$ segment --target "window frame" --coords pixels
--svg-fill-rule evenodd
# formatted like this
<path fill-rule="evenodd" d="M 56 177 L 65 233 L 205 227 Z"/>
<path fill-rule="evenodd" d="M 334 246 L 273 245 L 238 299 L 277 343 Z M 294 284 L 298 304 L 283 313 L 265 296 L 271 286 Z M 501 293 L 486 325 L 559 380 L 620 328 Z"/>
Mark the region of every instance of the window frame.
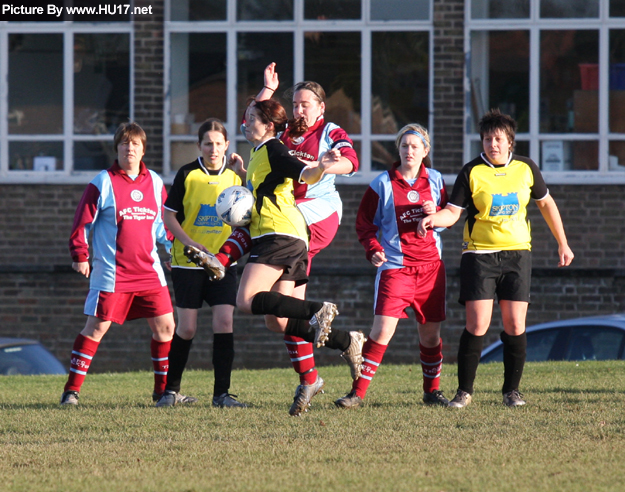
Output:
<path fill-rule="evenodd" d="M 595 18 L 568 18 L 562 19 L 540 18 L 540 0 L 530 0 L 530 16 L 525 19 L 471 19 L 471 0 L 465 0 L 465 58 L 467 62 L 465 69 L 465 100 L 464 161 L 467 162 L 475 156 L 471 154 L 471 144 L 480 141 L 479 134 L 471 130 L 472 119 L 470 81 L 471 51 L 471 35 L 473 31 L 504 31 L 522 30 L 529 31 L 530 44 L 529 85 L 529 111 L 530 117 L 529 132 L 517 133 L 516 141 L 529 141 L 530 158 L 539 164 L 541 141 L 553 140 L 574 141 L 582 141 L 595 140 L 599 142 L 599 169 L 595 171 L 560 171 L 542 172 L 548 184 L 625 184 L 625 173 L 610 171 L 608 159 L 610 141 L 625 141 L 625 133 L 617 133 L 609 132 L 609 33 L 611 29 L 625 29 L 624 18 L 609 18 L 609 0 L 599 0 L 599 16 Z M 540 35 L 542 30 L 590 30 L 597 31 L 599 35 L 599 115 L 599 126 L 597 133 L 540 133 Z"/>
<path fill-rule="evenodd" d="M 98 135 L 74 134 L 74 73 L 73 69 L 74 55 L 74 34 L 128 34 L 130 47 L 129 56 L 129 81 L 130 119 L 134 120 L 134 20 L 120 22 L 99 22 L 95 23 L 66 21 L 56 22 L 14 22 L 0 21 L 0 80 L 8 81 L 8 39 L 10 34 L 63 34 L 63 133 L 51 135 L 31 134 L 9 135 L 8 130 L 8 108 L 9 88 L 7 83 L 0 84 L 0 184 L 16 183 L 41 184 L 80 184 L 89 182 L 98 171 L 74 171 L 74 158 L 73 154 L 74 142 L 83 141 L 103 141 L 112 142 L 113 134 Z M 9 146 L 12 141 L 47 141 L 63 142 L 63 169 L 58 171 L 37 171 L 29 170 L 21 171 L 9 170 Z"/>
<path fill-rule="evenodd" d="M 171 142 L 195 142 L 196 138 L 192 135 L 171 135 L 171 33 L 226 33 L 227 39 L 226 67 L 227 93 L 227 120 L 225 124 L 231 140 L 229 152 L 237 152 L 238 145 L 246 141 L 239 131 L 241 115 L 236 115 L 237 45 L 238 32 L 292 32 L 294 37 L 294 66 L 293 81 L 304 80 L 304 34 L 308 31 L 337 32 L 361 32 L 361 133 L 349 135 L 362 146 L 359 156 L 361 169 L 357 174 L 349 178 L 337 176 L 337 184 L 368 184 L 381 171 L 371 171 L 372 154 L 370 145 L 374 141 L 394 141 L 397 135 L 371 134 L 372 33 L 380 31 L 394 32 L 427 32 L 429 40 L 428 121 L 424 122 L 432 134 L 433 124 L 434 33 L 433 12 L 433 0 L 429 0 L 430 20 L 390 21 L 370 20 L 370 0 L 362 0 L 362 17 L 358 20 L 334 20 L 322 21 L 304 19 L 304 0 L 294 0 L 294 19 L 287 21 L 236 21 L 236 2 L 228 1 L 226 21 L 170 21 L 171 0 L 165 0 L 164 53 L 164 84 L 165 90 L 163 131 L 163 174 L 166 181 L 171 181 L 175 174 L 171 165 Z"/>

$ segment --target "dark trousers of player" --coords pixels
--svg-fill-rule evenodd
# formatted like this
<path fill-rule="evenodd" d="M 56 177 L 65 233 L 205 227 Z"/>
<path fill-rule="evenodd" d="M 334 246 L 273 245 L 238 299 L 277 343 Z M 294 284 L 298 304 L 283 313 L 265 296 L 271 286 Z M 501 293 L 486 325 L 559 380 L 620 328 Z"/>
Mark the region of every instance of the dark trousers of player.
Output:
<path fill-rule="evenodd" d="M 470 333 L 465 329 L 461 335 L 458 352 L 458 388 L 470 394 L 474 391 L 473 386 L 483 347 L 484 336 L 477 336 Z M 502 387 L 502 392 L 507 393 L 514 390 L 518 390 L 525 362 L 527 341 L 525 333 L 517 336 L 512 336 L 502 332 L 500 336 L 503 346 L 504 372 L 504 383 Z"/>
<path fill-rule="evenodd" d="M 323 307 L 323 303 L 319 302 L 302 300 L 275 292 L 260 292 L 253 297 L 252 304 L 252 314 L 269 314 L 284 318 L 289 318 L 286 330 L 286 334 L 299 337 L 308 342 L 313 342 L 315 334 L 313 330 L 309 331 L 310 327 L 308 323 L 312 316 Z M 325 344 L 326 347 L 333 349 L 347 350 L 350 343 L 350 337 L 348 331 L 332 330 L 329 335 L 329 339 Z"/>
<path fill-rule="evenodd" d="M 212 362 L 214 369 L 215 380 L 214 385 L 214 396 L 219 396 L 229 391 L 231 380 L 231 375 L 234 356 L 234 342 L 232 333 L 227 333 L 223 334 L 214 334 L 213 339 L 213 351 Z M 193 339 L 189 340 L 184 340 L 176 334 L 174 334 L 169 355 L 169 366 L 167 376 L 167 381 L 166 390 L 180 392 L 182 375 L 186 366 Z"/>

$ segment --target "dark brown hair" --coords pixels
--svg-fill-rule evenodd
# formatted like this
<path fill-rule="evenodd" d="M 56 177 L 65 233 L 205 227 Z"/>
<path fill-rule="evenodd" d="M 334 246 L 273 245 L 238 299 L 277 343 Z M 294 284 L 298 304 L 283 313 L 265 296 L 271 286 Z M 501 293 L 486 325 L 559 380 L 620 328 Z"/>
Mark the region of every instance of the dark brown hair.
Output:
<path fill-rule="evenodd" d="M 226 142 L 229 140 L 227 131 L 222 121 L 216 118 L 209 118 L 203 122 L 198 130 L 198 143 L 202 144 L 201 143 L 203 139 L 206 132 L 213 131 L 219 132 L 223 135 Z"/>
<path fill-rule="evenodd" d="M 293 98 L 296 92 L 303 90 L 307 90 L 312 93 L 319 104 L 326 102 L 326 94 L 322 86 L 316 82 L 312 81 L 303 81 L 296 84 L 285 92 L 285 97 L 289 99 Z M 293 140 L 303 135 L 308 130 L 308 126 L 303 118 L 294 118 L 288 121 L 289 133 L 289 137 Z"/>
<path fill-rule="evenodd" d="M 485 135 L 490 134 L 498 130 L 503 131 L 506 135 L 511 146 L 511 151 L 513 151 L 515 147 L 515 137 L 517 126 L 516 121 L 510 116 L 502 113 L 499 109 L 495 108 L 483 115 L 478 124 L 479 131 L 481 140 L 483 141 Z"/>
<path fill-rule="evenodd" d="M 142 142 L 144 153 L 146 150 L 146 145 L 147 139 L 146 135 L 144 131 L 137 123 L 133 122 L 127 122 L 119 125 L 114 136 L 114 148 L 116 153 L 119 144 L 129 141 L 134 138 L 139 138 Z"/>
<path fill-rule="evenodd" d="M 258 101 L 254 102 L 254 107 L 257 111 L 261 121 L 265 124 L 273 123 L 276 134 L 285 130 L 287 121 L 288 120 L 286 112 L 283 106 L 278 102 L 269 98 L 268 100 Z"/>

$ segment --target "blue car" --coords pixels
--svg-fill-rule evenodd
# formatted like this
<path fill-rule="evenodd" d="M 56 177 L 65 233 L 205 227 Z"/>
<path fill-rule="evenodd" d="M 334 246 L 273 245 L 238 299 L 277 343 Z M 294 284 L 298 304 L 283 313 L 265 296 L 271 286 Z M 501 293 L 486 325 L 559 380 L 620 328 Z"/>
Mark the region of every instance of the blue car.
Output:
<path fill-rule="evenodd" d="M 0 375 L 30 375 L 53 374 L 67 374 L 66 369 L 55 356 L 51 353 L 38 341 L 29 339 L 9 338 L 0 338 Z"/>
<path fill-rule="evenodd" d="M 625 338 L 625 314 L 616 314 L 555 321 L 532 326 L 527 329 L 527 362 L 550 361 L 609 360 L 619 360 L 624 358 Z M 483 350 L 480 363 L 503 362 L 503 344 L 499 340 Z"/>

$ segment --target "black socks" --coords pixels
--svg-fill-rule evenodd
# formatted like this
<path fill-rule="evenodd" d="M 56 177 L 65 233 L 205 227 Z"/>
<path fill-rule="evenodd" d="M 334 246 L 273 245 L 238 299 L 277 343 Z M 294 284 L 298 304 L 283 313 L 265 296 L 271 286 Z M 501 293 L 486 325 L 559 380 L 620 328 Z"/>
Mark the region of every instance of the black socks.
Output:
<path fill-rule="evenodd" d="M 214 375 L 215 379 L 214 386 L 214 397 L 228 392 L 230 387 L 232 367 L 235 353 L 234 348 L 233 333 L 224 333 L 222 334 L 214 334 L 213 339 L 213 354 L 212 361 L 214 369 Z"/>
<path fill-rule="evenodd" d="M 293 318 L 301 320 L 310 320 L 314 314 L 323 307 L 323 303 L 303 300 L 281 294 L 277 292 L 260 292 L 253 297 L 251 306 L 252 314 L 268 314 L 284 318 Z"/>
<path fill-rule="evenodd" d="M 473 394 L 473 385 L 480 359 L 483 346 L 483 342 L 484 336 L 475 336 L 468 332 L 465 328 L 461 336 L 458 351 L 458 388 L 470 394 Z"/>
<path fill-rule="evenodd" d="M 169 368 L 168 367 L 166 390 L 178 392 L 180 391 L 181 379 L 187 362 L 193 339 L 189 340 L 185 340 L 178 336 L 177 333 L 174 333 L 168 358 Z"/>
<path fill-rule="evenodd" d="M 514 390 L 518 390 L 523 372 L 526 356 L 526 352 L 527 342 L 526 333 L 516 336 L 512 336 L 502 331 L 500 338 L 503 343 L 504 380 L 502 391 L 504 394 Z"/>

